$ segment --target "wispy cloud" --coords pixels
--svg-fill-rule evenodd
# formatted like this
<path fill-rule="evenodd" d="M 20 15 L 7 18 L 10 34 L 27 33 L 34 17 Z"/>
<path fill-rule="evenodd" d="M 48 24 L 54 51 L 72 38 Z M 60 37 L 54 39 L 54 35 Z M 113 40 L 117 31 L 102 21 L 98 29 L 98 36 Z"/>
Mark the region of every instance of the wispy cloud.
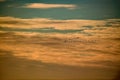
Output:
<path fill-rule="evenodd" d="M 98 37 L 116 37 L 114 36 L 118 37 L 120 25 L 119 21 L 120 21 L 119 19 L 110 20 L 112 19 L 106 20 L 82 20 L 78 19 L 66 20 L 60 20 L 45 18 L 36 18 L 26 19 L 11 17 L 0 17 L 0 29 L 1 27 L 0 31 L 11 31 L 26 32 L 47 33 L 61 33 L 59 34 L 63 33 L 78 34 L 82 34 L 87 36 Z"/>
<path fill-rule="evenodd" d="M 74 9 L 78 6 L 77 5 L 71 4 L 53 4 L 39 3 L 29 3 L 31 4 L 26 4 L 26 5 L 22 7 L 27 8 L 36 8 L 43 9 L 56 8 L 61 8 Z"/>
<path fill-rule="evenodd" d="M 103 20 L 79 20 L 75 19 L 69 20 L 58 20 L 46 18 L 38 18 L 26 19 L 11 17 L 0 17 L 0 23 L 1 27 L 5 27 L 20 28 L 43 28 L 48 27 L 46 28 L 50 27 L 54 27 L 56 29 L 78 29 L 83 26 L 88 26 L 88 25 L 92 26 L 101 25 L 105 24 L 105 21 Z"/>

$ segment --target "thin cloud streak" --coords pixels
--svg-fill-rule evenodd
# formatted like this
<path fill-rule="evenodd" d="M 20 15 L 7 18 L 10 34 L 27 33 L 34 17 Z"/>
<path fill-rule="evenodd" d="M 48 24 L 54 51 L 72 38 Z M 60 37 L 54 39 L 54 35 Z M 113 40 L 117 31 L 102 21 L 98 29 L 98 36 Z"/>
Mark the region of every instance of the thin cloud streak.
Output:
<path fill-rule="evenodd" d="M 64 8 L 71 9 L 75 9 L 77 6 L 73 4 L 53 4 L 39 3 L 31 3 L 29 4 L 24 4 L 26 5 L 22 7 L 27 8 L 36 8 L 43 9 L 56 8 Z"/>

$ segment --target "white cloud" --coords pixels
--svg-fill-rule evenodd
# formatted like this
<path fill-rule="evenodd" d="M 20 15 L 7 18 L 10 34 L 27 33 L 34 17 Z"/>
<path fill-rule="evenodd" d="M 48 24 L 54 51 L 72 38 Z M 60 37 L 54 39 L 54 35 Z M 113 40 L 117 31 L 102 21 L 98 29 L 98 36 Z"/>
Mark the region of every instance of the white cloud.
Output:
<path fill-rule="evenodd" d="M 64 8 L 71 9 L 75 9 L 77 6 L 73 4 L 52 4 L 38 3 L 29 3 L 31 4 L 26 4 L 26 5 L 22 7 L 27 8 L 38 8 L 43 9 L 56 8 Z"/>

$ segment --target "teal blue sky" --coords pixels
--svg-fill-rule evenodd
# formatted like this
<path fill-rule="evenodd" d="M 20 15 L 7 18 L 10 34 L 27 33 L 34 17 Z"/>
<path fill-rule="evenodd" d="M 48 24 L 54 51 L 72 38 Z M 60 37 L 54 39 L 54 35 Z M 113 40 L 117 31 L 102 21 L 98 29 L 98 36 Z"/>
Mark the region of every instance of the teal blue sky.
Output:
<path fill-rule="evenodd" d="M 0 1 L 0 16 L 9 16 L 21 18 L 45 18 L 62 19 L 97 19 L 95 20 L 104 19 L 113 19 L 113 18 L 115 19 L 120 18 L 120 17 L 119 13 L 120 15 L 119 7 L 120 9 L 119 3 L 120 1 L 118 0 L 8 0 L 4 1 Z M 25 6 L 23 5 L 28 4 L 30 3 L 37 3 L 54 4 L 70 4 L 77 5 L 77 8 L 75 9 L 59 8 L 40 9 L 39 8 L 35 9 L 37 8 L 24 8 L 20 6 Z"/>

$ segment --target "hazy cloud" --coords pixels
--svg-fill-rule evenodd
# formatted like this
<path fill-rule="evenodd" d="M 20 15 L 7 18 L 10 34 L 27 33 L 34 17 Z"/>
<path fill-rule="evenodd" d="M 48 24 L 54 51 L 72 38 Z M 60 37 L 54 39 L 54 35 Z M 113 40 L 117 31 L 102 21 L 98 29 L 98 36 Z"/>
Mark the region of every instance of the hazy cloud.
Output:
<path fill-rule="evenodd" d="M 0 33 L 1 36 L 2 34 L 2 37 L 0 37 L 0 45 L 1 43 L 0 50 L 4 50 L 5 50 L 13 52 L 12 54 L 17 57 L 25 58 L 29 60 L 32 60 L 41 61 L 45 63 L 53 63 L 62 65 L 79 66 L 79 67 L 81 66 L 86 67 L 84 66 L 106 68 L 116 68 L 116 65 L 110 66 L 108 66 L 109 64 L 111 65 L 111 62 L 116 64 L 118 63 L 120 59 L 119 58 L 120 56 L 118 52 L 114 52 L 116 51 L 119 51 L 119 46 L 118 42 L 115 41 L 111 42 L 110 38 L 109 40 L 105 38 L 89 38 L 88 36 L 86 39 L 84 35 L 83 37 L 79 35 L 77 37 L 74 35 L 69 34 L 65 35 L 62 34 L 62 37 L 61 35 L 51 34 L 48 35 L 44 34 L 39 34 L 31 35 L 31 36 L 28 34 L 34 34 L 32 33 L 26 33 L 26 36 L 23 35 L 21 36 L 22 33 L 9 33 L 5 32 L 7 33 Z M 98 42 L 96 43 L 91 43 L 92 40 L 96 40 Z M 64 42 L 67 40 L 75 40 L 72 42 L 73 41 Z M 75 41 L 76 37 L 79 41 Z M 105 61 L 105 64 L 102 63 Z M 109 61 L 110 63 L 106 62 Z M 111 44 L 115 43 L 114 44 L 114 45 Z M 1 51 L 3 52 L 5 51 Z M 22 37 L 23 36 L 25 37 Z M 118 55 L 115 55 L 116 54 Z"/>

